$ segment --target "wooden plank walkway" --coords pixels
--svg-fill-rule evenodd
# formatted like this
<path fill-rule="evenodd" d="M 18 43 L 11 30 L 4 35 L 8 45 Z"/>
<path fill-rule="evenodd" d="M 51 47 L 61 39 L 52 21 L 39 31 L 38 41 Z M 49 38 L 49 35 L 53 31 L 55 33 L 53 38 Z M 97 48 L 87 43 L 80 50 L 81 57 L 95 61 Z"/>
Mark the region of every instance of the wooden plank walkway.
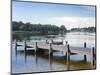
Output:
<path fill-rule="evenodd" d="M 95 54 L 95 49 L 93 48 L 86 48 L 86 43 L 84 43 L 84 47 L 73 47 L 68 45 L 66 41 L 66 45 L 60 44 L 62 45 L 58 44 L 60 45 L 44 42 L 30 42 L 26 41 L 28 42 L 25 41 L 23 42 L 16 42 L 16 46 L 19 45 L 19 46 L 23 45 L 25 48 L 23 49 L 27 50 L 27 47 L 33 48 L 35 51 L 35 52 L 39 49 L 37 48 L 48 50 L 49 51 L 49 55 L 52 56 L 53 49 L 54 50 L 64 52 L 66 53 L 67 61 L 70 61 L 70 57 L 71 53 L 79 54 L 80 55 L 84 55 L 84 61 L 88 60 L 87 59 L 87 55 L 91 55 L 93 60 L 92 62 L 94 66 L 95 58 L 94 60 Z M 68 62 L 67 62 L 68 64 L 70 63 Z M 16 47 L 15 46 L 15 48 L 16 48 Z"/>
<path fill-rule="evenodd" d="M 70 46 L 69 48 L 72 53 L 77 53 L 78 54 L 85 55 L 86 54 L 91 55 L 92 49 L 93 48 L 89 48 L 79 47 L 74 47 Z M 60 51 L 65 52 L 69 51 L 68 50 L 68 49 L 67 45 L 59 45 L 51 44 L 52 46 L 52 50 Z M 50 44 L 48 44 L 45 42 L 37 42 L 38 49 L 39 48 L 49 50 L 50 48 Z M 31 48 L 36 49 L 36 42 L 26 42 L 26 45 L 29 47 L 33 47 Z M 25 44 L 22 42 L 17 42 L 17 44 L 20 46 Z"/>

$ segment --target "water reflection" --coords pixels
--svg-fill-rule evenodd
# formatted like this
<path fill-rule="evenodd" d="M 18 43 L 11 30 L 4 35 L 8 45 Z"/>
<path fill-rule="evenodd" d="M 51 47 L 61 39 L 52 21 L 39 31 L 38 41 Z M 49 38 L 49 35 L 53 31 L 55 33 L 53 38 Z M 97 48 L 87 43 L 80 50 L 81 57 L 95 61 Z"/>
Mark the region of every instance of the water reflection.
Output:
<path fill-rule="evenodd" d="M 13 41 L 12 46 L 12 73 L 20 73 L 35 72 L 39 72 L 56 71 L 70 70 L 85 69 L 89 69 L 93 68 L 93 65 L 92 67 L 90 63 L 91 59 L 90 61 L 91 56 L 88 56 L 87 60 L 89 61 L 87 62 L 82 61 L 84 60 L 84 59 L 83 55 L 71 55 L 71 59 L 70 66 L 67 65 L 67 63 L 66 54 L 63 52 L 58 52 L 54 51 L 51 57 L 49 54 L 50 53 L 43 50 L 39 50 L 36 54 L 34 50 L 26 51 L 25 53 L 24 48 L 24 46 L 18 46 L 16 49 L 15 44 L 16 44 L 15 41 Z M 66 39 L 70 45 L 73 46 L 80 46 L 78 47 L 82 46 L 83 48 L 83 43 L 84 41 L 87 42 L 87 47 L 92 47 L 94 46 L 95 48 L 95 36 L 93 32 L 93 34 L 91 33 L 92 34 L 85 33 L 87 34 L 79 33 L 68 33 L 62 37 L 58 35 L 54 35 L 57 37 L 53 38 L 55 37 L 48 38 L 44 36 L 30 36 L 25 34 L 25 36 L 21 35 L 17 34 L 16 37 L 14 34 L 13 40 L 17 39 L 15 40 L 20 41 L 24 41 L 26 39 L 29 41 L 39 41 L 50 40 L 52 39 L 58 41 L 63 39 L 64 43 L 65 43 Z"/>

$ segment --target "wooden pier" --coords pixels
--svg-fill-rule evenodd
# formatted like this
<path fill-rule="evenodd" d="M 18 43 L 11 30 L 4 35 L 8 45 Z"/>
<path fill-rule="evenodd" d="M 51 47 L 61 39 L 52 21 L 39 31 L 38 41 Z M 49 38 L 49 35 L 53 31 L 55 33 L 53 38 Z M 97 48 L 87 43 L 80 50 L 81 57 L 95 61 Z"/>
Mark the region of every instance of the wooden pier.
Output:
<path fill-rule="evenodd" d="M 24 50 L 25 52 L 30 49 L 26 49 L 28 48 L 34 48 L 32 49 L 36 52 L 34 53 L 37 53 L 38 49 L 44 49 L 48 51 L 49 53 L 49 57 L 52 57 L 53 51 L 60 51 L 66 53 L 67 66 L 68 65 L 70 65 L 70 55 L 73 54 L 83 55 L 84 57 L 84 61 L 87 61 L 87 55 L 90 55 L 92 59 L 91 63 L 94 65 L 95 65 L 95 48 L 94 47 L 92 48 L 87 48 L 86 46 L 86 42 L 84 43 L 84 47 L 73 47 L 68 44 L 68 43 L 67 41 L 65 45 L 62 43 L 60 41 L 58 45 L 57 42 L 55 44 L 54 41 L 50 43 L 47 42 L 47 40 L 44 42 L 30 42 L 25 40 L 24 42 L 15 42 L 15 49 L 17 52 L 17 46 L 19 46 L 23 45 L 24 46 Z"/>

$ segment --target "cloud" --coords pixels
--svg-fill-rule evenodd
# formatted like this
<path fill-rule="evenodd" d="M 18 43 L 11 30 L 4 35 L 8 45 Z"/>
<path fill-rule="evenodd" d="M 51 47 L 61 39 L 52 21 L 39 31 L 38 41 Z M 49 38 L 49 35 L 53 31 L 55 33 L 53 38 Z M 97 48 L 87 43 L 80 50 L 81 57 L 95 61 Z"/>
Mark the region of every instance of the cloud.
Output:
<path fill-rule="evenodd" d="M 95 17 L 52 17 L 50 18 L 49 18 L 46 20 L 45 21 L 52 24 L 59 25 L 57 26 L 65 25 L 65 27 L 69 29 L 72 28 L 77 27 L 81 27 L 79 28 L 84 27 L 95 26 Z"/>

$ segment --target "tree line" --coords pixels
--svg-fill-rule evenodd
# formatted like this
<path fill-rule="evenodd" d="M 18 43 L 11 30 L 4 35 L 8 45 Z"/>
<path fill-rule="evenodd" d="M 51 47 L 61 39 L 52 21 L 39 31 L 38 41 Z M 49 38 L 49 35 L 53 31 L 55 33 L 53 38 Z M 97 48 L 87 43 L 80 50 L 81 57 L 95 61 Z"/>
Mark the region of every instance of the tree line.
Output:
<path fill-rule="evenodd" d="M 13 21 L 12 24 L 12 31 L 27 31 L 25 32 L 30 31 L 33 33 L 44 35 L 53 34 L 64 34 L 68 31 L 67 30 L 64 25 L 62 25 L 59 27 L 55 25 L 47 24 L 42 25 L 44 24 L 37 24 L 25 23 L 21 22 L 23 21 L 17 22 L 18 21 Z"/>
<path fill-rule="evenodd" d="M 76 32 L 74 31 L 79 32 L 96 32 L 96 27 L 85 27 L 83 28 L 72 28 L 70 31 Z"/>

